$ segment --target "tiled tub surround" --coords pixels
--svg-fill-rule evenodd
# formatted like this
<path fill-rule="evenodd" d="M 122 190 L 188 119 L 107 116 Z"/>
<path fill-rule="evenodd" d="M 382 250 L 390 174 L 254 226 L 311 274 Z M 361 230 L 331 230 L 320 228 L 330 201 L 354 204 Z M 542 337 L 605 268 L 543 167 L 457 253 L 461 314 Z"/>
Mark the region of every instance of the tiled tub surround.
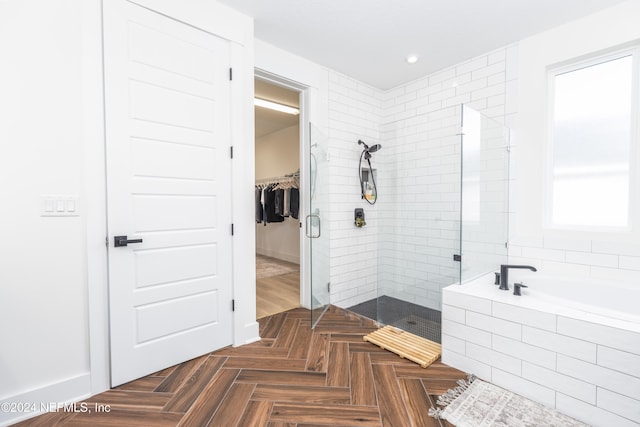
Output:
<path fill-rule="evenodd" d="M 597 291 L 599 284 L 532 276 L 523 281 L 531 288 L 523 289 L 522 297 L 514 296 L 512 291 L 501 291 L 493 284 L 494 276 L 490 274 L 464 284 L 448 286 L 443 292 L 442 328 L 443 362 L 546 405 L 595 426 L 640 426 L 640 292 L 637 287 L 609 284 Z M 603 307 L 609 298 L 620 306 Z M 594 297 L 597 305 L 589 307 L 589 297 Z M 543 290 L 560 290 L 555 297 Z M 621 313 L 625 305 L 631 312 Z M 586 297 L 584 301 L 579 300 L 582 294 Z M 570 296 L 570 300 L 561 297 Z"/>

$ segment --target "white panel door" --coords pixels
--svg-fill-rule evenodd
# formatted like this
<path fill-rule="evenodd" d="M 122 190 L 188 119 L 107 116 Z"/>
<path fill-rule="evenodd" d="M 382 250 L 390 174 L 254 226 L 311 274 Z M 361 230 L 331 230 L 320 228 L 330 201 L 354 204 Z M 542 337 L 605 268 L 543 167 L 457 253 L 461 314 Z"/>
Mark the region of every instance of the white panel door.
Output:
<path fill-rule="evenodd" d="M 232 342 L 231 211 L 230 183 L 229 44 L 220 38 L 123 0 L 104 1 L 106 124 L 109 250 L 109 285 L 112 387 L 228 345 Z M 115 235 L 143 241 L 118 247 L 114 243 Z"/>

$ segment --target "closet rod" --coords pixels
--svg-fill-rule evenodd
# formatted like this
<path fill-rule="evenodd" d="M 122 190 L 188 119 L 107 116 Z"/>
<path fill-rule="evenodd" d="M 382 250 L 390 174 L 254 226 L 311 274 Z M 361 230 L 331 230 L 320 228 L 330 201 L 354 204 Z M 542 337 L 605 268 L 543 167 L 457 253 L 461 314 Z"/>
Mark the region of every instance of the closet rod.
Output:
<path fill-rule="evenodd" d="M 294 172 L 296 173 L 287 174 L 282 176 L 259 179 L 254 182 L 257 184 L 267 184 L 276 183 L 282 181 L 289 181 L 298 180 L 299 178 L 299 172 Z"/>

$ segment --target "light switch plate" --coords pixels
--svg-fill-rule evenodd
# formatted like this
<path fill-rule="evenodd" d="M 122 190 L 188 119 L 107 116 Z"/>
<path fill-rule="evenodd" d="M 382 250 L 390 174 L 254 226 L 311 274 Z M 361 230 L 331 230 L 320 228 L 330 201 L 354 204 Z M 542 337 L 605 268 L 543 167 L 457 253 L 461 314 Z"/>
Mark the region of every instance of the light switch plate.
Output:
<path fill-rule="evenodd" d="M 80 216 L 79 211 L 79 196 L 75 195 L 40 195 L 41 204 L 40 202 L 41 209 L 40 216 L 43 217 L 73 217 Z"/>

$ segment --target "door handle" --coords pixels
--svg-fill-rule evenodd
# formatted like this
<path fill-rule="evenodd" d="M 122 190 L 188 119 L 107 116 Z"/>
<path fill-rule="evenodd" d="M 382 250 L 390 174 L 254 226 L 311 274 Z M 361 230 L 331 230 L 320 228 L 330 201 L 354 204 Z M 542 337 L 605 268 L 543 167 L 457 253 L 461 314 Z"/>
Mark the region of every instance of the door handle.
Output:
<path fill-rule="evenodd" d="M 305 225 L 306 225 L 305 229 L 305 233 L 308 238 L 319 238 L 321 235 L 321 220 L 319 215 L 307 215 L 306 218 Z M 309 228 L 310 218 L 313 222 L 313 218 L 317 218 L 318 231 L 318 235 L 310 235 L 309 232 Z"/>
<path fill-rule="evenodd" d="M 129 244 L 136 243 L 142 243 L 144 239 L 134 239 L 128 240 L 128 236 L 124 235 L 125 236 L 114 236 L 114 247 L 125 247 Z"/>

